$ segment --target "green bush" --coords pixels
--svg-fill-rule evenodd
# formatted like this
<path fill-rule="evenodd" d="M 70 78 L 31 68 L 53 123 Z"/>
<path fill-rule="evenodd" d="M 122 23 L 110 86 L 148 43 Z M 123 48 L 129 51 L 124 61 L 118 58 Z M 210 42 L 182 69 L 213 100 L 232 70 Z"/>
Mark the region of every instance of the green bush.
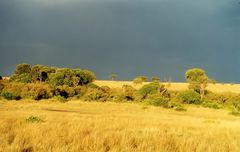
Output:
<path fill-rule="evenodd" d="M 12 75 L 11 80 L 16 81 L 14 82 L 25 83 L 30 83 L 31 81 L 31 77 L 29 73 L 25 73 L 21 74 L 18 75 L 14 74 L 13 73 L 13 77 Z"/>
<path fill-rule="evenodd" d="M 85 85 L 90 83 L 94 81 L 96 78 L 95 74 L 91 71 L 87 70 L 83 70 L 78 69 L 74 70 L 75 76 L 79 78 L 79 82 L 78 85 Z"/>
<path fill-rule="evenodd" d="M 240 116 L 240 112 L 236 110 L 234 110 L 229 113 L 230 114 L 236 116 Z"/>
<path fill-rule="evenodd" d="M 99 86 L 93 83 L 88 83 L 86 86 L 89 88 L 96 89 L 101 88 Z"/>
<path fill-rule="evenodd" d="M 21 94 L 22 98 L 27 98 L 35 100 L 48 99 L 52 97 L 53 97 L 54 93 L 54 90 L 50 85 L 41 83 L 31 83 L 24 85 L 22 89 Z"/>
<path fill-rule="evenodd" d="M 139 94 L 144 98 L 145 98 L 148 96 L 146 95 L 158 93 L 159 88 L 159 84 L 157 83 L 150 83 L 148 84 L 147 84 L 141 87 L 138 91 Z"/>
<path fill-rule="evenodd" d="M 160 82 L 160 78 L 158 76 L 154 76 L 151 78 L 152 82 Z"/>
<path fill-rule="evenodd" d="M 39 123 L 44 122 L 42 119 L 36 116 L 31 116 L 27 118 L 24 120 L 28 123 Z"/>
<path fill-rule="evenodd" d="M 133 84 L 137 85 L 138 84 L 142 84 L 143 82 L 144 81 L 140 78 L 134 78 L 133 80 Z"/>
<path fill-rule="evenodd" d="M 148 99 L 143 100 L 143 103 L 150 105 L 156 106 L 160 106 L 166 108 L 170 108 L 170 104 L 169 103 L 170 99 L 169 98 L 165 98 L 164 96 L 159 95 L 155 94 L 157 95 L 152 95 L 147 98 Z"/>
<path fill-rule="evenodd" d="M 14 74 L 18 75 L 26 73 L 30 73 L 31 71 L 31 66 L 29 64 L 23 63 L 24 64 L 19 64 L 16 66 L 16 70 L 15 70 Z"/>
<path fill-rule="evenodd" d="M 25 85 L 21 83 L 17 83 L 11 82 L 10 83 L 6 83 L 2 91 L 1 96 L 6 99 L 9 100 L 20 100 L 22 98 L 21 95 L 22 89 L 24 86 Z"/>
<path fill-rule="evenodd" d="M 30 74 L 31 74 L 32 82 L 36 82 L 41 81 L 39 82 L 44 82 L 49 80 L 49 76 L 51 73 L 55 73 L 56 72 L 56 68 L 52 67 L 49 67 L 41 65 L 36 65 L 32 66 Z"/>
<path fill-rule="evenodd" d="M 65 97 L 58 95 L 54 97 L 56 98 L 54 99 L 56 99 L 61 102 L 64 103 L 68 101 Z"/>
<path fill-rule="evenodd" d="M 122 95 L 124 98 L 124 100 L 129 101 L 134 101 L 136 99 L 137 93 L 136 88 L 135 90 L 132 86 L 128 85 L 123 85 L 122 90 Z"/>
<path fill-rule="evenodd" d="M 23 63 L 25 64 L 20 64 L 16 66 L 16 70 L 15 71 L 11 77 L 10 79 L 13 81 L 17 82 L 26 83 L 30 83 L 31 81 L 31 76 L 30 74 L 31 70 L 31 66 L 28 64 L 27 64 Z"/>
<path fill-rule="evenodd" d="M 49 67 L 41 65 L 35 65 L 32 67 L 28 64 L 18 64 L 15 71 L 11 77 L 11 80 L 17 82 L 25 83 L 46 82 L 54 86 L 58 86 L 67 85 L 70 87 L 75 87 L 81 85 L 85 85 L 94 81 L 96 78 L 95 74 L 91 71 L 87 70 L 74 69 L 66 68 L 61 68 Z"/>
<path fill-rule="evenodd" d="M 87 89 L 87 87 L 83 86 L 78 86 L 74 87 L 75 94 L 79 97 L 82 97 L 85 93 L 86 95 Z"/>
<path fill-rule="evenodd" d="M 84 100 L 87 101 L 97 101 L 104 102 L 108 100 L 109 96 L 110 95 L 106 92 L 100 89 L 88 89 L 87 93 L 84 95 Z"/>
<path fill-rule="evenodd" d="M 201 102 L 200 95 L 196 92 L 193 90 L 185 90 L 187 91 L 180 92 L 177 97 L 177 99 L 184 103 L 191 104 L 201 104 Z"/>
<path fill-rule="evenodd" d="M 0 95 L 1 93 L 4 88 L 4 84 L 0 82 Z"/>
<path fill-rule="evenodd" d="M 216 102 L 218 101 L 205 101 L 202 103 L 203 107 L 204 107 L 216 109 L 222 109 L 223 107 L 224 106 L 218 103 Z"/>
<path fill-rule="evenodd" d="M 11 100 L 13 100 L 13 96 L 12 93 L 6 92 L 2 92 L 1 95 L 4 99 Z"/>
<path fill-rule="evenodd" d="M 187 111 L 187 109 L 181 106 L 177 107 L 173 110 L 178 111 Z"/>
<path fill-rule="evenodd" d="M 205 97 L 206 101 L 207 100 L 217 101 L 217 103 L 227 105 L 231 105 L 233 102 L 238 101 L 240 102 L 240 97 L 238 97 L 238 95 L 231 93 L 216 93 L 210 92 L 208 91 Z"/>
<path fill-rule="evenodd" d="M 74 97 L 72 96 L 76 95 L 76 93 L 74 87 L 69 87 L 68 85 L 64 85 L 62 86 L 58 86 L 55 91 L 55 95 L 59 96 L 57 95 L 59 95 L 65 98 Z"/>

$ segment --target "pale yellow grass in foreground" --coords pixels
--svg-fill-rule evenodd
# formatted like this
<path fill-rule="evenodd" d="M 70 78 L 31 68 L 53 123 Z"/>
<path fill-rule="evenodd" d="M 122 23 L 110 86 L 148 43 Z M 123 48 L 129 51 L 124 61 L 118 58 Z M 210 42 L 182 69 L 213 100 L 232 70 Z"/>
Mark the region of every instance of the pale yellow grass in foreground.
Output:
<path fill-rule="evenodd" d="M 176 151 L 181 152 L 236 152 L 240 151 L 240 118 L 229 115 L 227 110 L 215 110 L 193 107 L 188 107 L 188 112 L 179 112 L 169 109 L 164 109 L 156 107 L 143 107 L 143 105 L 124 103 L 90 103 L 78 101 L 71 101 L 67 103 L 62 103 L 46 101 L 28 103 L 27 101 L 15 102 L 17 101 L 0 101 L 0 151 L 4 152 L 13 151 L 52 151 L 63 152 L 67 151 L 86 152 L 90 151 L 97 152 L 109 151 L 116 152 L 129 152 L 133 151 L 138 152 L 146 151 L 151 152 L 172 152 Z M 42 123 L 28 123 L 24 120 L 30 116 L 38 116 L 45 121 Z"/>
<path fill-rule="evenodd" d="M 233 93 L 240 93 L 240 84 L 221 84 L 217 83 L 219 84 L 209 84 L 208 83 L 207 90 L 218 93 L 230 92 Z M 112 88 L 120 88 L 124 85 L 130 85 L 137 89 L 138 89 L 145 84 L 147 84 L 148 83 L 139 84 L 137 85 L 132 83 L 132 81 L 113 81 L 101 80 L 98 80 L 94 81 L 94 83 L 100 86 L 108 86 Z M 174 83 L 163 83 L 161 84 L 165 84 L 166 88 L 170 89 L 168 90 L 178 91 L 182 91 L 188 89 L 188 83 L 172 82 Z"/>

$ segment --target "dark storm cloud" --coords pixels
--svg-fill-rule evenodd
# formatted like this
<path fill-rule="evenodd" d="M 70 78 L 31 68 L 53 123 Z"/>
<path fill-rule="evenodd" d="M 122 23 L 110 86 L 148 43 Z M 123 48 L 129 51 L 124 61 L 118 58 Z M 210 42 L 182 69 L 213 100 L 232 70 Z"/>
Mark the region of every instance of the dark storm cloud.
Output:
<path fill-rule="evenodd" d="M 94 0 L 3 0 L 0 3 L 0 49 L 1 53 L 0 62 L 0 73 L 7 74 L 11 73 L 15 65 L 22 62 L 27 62 L 33 64 L 42 64 L 47 65 L 88 68 L 96 72 L 99 79 L 106 79 L 109 73 L 114 72 L 118 74 L 121 79 L 131 79 L 135 76 L 140 74 L 153 75 L 158 75 L 162 77 L 170 77 L 174 80 L 183 80 L 185 70 L 192 67 L 201 67 L 205 69 L 209 75 L 220 81 L 231 81 L 240 82 L 239 76 L 240 72 L 235 70 L 240 64 L 239 58 L 240 52 L 240 6 L 236 0 L 203 0 L 199 1 L 185 0 L 128 0 L 102 0 L 100 1 Z"/>

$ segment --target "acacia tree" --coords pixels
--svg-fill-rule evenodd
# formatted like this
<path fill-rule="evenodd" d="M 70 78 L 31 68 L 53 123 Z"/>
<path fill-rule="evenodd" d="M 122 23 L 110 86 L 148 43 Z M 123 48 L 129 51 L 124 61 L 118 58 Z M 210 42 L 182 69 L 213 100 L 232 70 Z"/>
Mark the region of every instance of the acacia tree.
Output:
<path fill-rule="evenodd" d="M 160 78 L 158 76 L 154 76 L 151 78 L 153 82 L 160 82 Z"/>
<path fill-rule="evenodd" d="M 209 80 L 208 76 L 206 75 L 204 70 L 199 68 L 194 68 L 187 70 L 185 74 L 185 77 L 187 81 L 189 84 L 189 89 L 192 89 L 199 93 L 201 97 L 201 100 L 203 100 L 205 93 L 207 85 L 207 84 Z"/>
<path fill-rule="evenodd" d="M 113 73 L 112 74 L 111 72 L 110 77 L 113 82 L 118 76 L 117 74 Z"/>
<path fill-rule="evenodd" d="M 17 82 L 28 83 L 32 82 L 31 81 L 31 76 L 30 74 L 31 70 L 31 66 L 29 64 L 23 63 L 24 64 L 19 64 L 16 66 L 16 70 L 15 71 L 11 77 L 11 80 L 13 80 Z"/>

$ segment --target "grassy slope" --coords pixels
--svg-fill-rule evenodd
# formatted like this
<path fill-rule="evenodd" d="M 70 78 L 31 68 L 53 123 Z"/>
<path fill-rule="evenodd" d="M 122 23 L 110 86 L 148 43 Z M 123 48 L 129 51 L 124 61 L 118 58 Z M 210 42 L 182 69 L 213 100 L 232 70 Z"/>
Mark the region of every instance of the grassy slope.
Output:
<path fill-rule="evenodd" d="M 143 105 L 124 103 L 92 103 L 77 101 L 71 101 L 67 103 L 61 103 L 49 101 L 33 102 L 24 101 L 18 102 L 13 101 L 9 102 L 0 101 L 0 151 L 21 151 L 25 150 L 44 151 L 94 151 L 98 152 L 105 151 L 121 151 L 125 152 L 130 151 L 147 151 L 152 152 L 156 151 L 160 152 L 171 151 L 189 152 L 196 151 L 201 152 L 212 151 L 217 152 L 240 151 L 240 118 L 229 115 L 227 111 L 223 110 L 216 110 L 193 107 L 188 107 L 188 112 L 179 112 L 168 109 L 164 109 L 156 107 L 143 107 Z M 42 123 L 26 123 L 25 119 L 31 115 L 38 116 L 45 121 Z"/>
<path fill-rule="evenodd" d="M 217 83 L 219 84 L 208 84 L 207 90 L 220 93 L 225 92 L 240 93 L 240 84 L 221 84 Z M 133 81 L 112 81 L 102 80 L 98 80 L 94 82 L 94 83 L 100 86 L 108 86 L 114 88 L 120 88 L 124 85 L 131 85 L 135 87 L 136 88 L 140 88 L 143 84 L 147 84 L 145 83 L 139 85 L 135 85 L 131 82 Z M 162 83 L 166 85 L 166 86 L 169 90 L 173 90 L 177 91 L 186 90 L 188 86 L 188 84 L 186 83 Z"/>

